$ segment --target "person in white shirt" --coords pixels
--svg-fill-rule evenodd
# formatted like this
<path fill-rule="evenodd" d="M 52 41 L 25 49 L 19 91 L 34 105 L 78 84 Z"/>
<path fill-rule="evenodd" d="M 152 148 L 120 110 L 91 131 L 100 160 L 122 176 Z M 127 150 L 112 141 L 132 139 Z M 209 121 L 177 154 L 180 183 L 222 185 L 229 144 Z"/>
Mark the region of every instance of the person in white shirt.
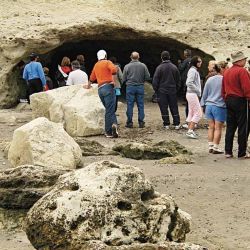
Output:
<path fill-rule="evenodd" d="M 66 85 L 69 86 L 69 85 L 73 85 L 82 84 L 83 85 L 88 83 L 88 75 L 80 69 L 80 65 L 78 61 L 76 60 L 71 63 L 72 69 L 73 71 L 69 73 L 69 74 Z"/>

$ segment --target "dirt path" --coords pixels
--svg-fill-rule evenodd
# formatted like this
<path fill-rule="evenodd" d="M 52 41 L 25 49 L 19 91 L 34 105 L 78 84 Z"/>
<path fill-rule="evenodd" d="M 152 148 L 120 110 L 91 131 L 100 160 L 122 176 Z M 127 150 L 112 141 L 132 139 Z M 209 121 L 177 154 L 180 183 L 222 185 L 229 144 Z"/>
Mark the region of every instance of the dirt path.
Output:
<path fill-rule="evenodd" d="M 171 195 L 182 210 L 186 211 L 192 215 L 192 230 L 187 236 L 187 241 L 203 245 L 210 249 L 239 250 L 243 250 L 250 249 L 250 165 L 250 160 L 225 159 L 223 155 L 212 155 L 207 153 L 207 141 L 206 137 L 207 129 L 198 129 L 200 136 L 199 140 L 191 140 L 185 137 L 185 130 L 176 131 L 170 130 L 166 131 L 161 128 L 161 121 L 158 106 L 149 102 L 145 107 L 146 119 L 146 129 L 124 129 L 125 115 L 125 106 L 121 105 L 119 109 L 119 118 L 121 125 L 121 138 L 118 139 L 119 142 L 138 141 L 155 141 L 174 139 L 188 148 L 194 153 L 193 158 L 196 163 L 189 165 L 172 165 L 160 164 L 159 161 L 151 160 L 135 160 L 123 158 L 119 156 L 84 157 L 85 165 L 96 160 L 107 159 L 140 167 L 155 186 L 157 191 Z M 24 232 L 10 233 L 2 231 L 0 234 L 0 249 L 7 250 L 17 249 L 28 250 L 33 249 L 26 237 Z M 16 115 L 14 111 L 7 111 L 19 117 L 19 121 L 16 125 L 8 126 L 8 123 L 0 123 L 0 136 L 1 140 L 10 140 L 14 129 L 22 124 L 31 118 L 30 111 L 24 111 Z M 110 147 L 117 141 L 113 139 L 108 139 L 101 136 L 98 136 L 89 138 Z M 9 164 L 0 152 L 0 168 L 6 168 Z M 181 114 L 185 114 L 181 105 L 180 109 Z M 136 122 L 137 115 L 134 118 Z M 4 166 L 1 162 L 5 162 Z"/>

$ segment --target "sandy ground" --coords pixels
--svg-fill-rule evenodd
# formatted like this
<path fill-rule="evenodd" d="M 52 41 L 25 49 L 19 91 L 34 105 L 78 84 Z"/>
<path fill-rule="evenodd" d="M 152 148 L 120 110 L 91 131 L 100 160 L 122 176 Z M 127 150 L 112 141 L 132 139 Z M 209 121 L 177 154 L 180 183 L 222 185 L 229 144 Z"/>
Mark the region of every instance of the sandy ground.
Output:
<path fill-rule="evenodd" d="M 185 130 L 176 131 L 172 130 L 167 131 L 162 129 L 159 110 L 157 104 L 147 103 L 145 107 L 146 119 L 146 128 L 142 129 L 128 129 L 124 127 L 125 121 L 125 105 L 119 106 L 120 139 L 108 139 L 101 136 L 91 137 L 90 140 L 96 140 L 109 148 L 117 142 L 140 141 L 155 141 L 174 139 L 185 146 L 193 152 L 194 164 L 186 165 L 165 165 L 153 160 L 135 160 L 114 156 L 84 157 L 85 165 L 98 159 L 109 159 L 114 161 L 133 165 L 141 168 L 154 185 L 157 191 L 171 195 L 175 200 L 181 209 L 191 214 L 192 218 L 192 226 L 191 231 L 187 236 L 187 241 L 205 246 L 209 249 L 242 250 L 250 249 L 250 170 L 250 160 L 225 159 L 223 155 L 216 155 L 208 154 L 206 136 L 207 132 L 207 128 L 201 128 L 197 130 L 200 136 L 198 140 L 189 139 L 185 137 Z M 0 233 L 0 250 L 7 250 L 18 249 L 27 250 L 34 249 L 29 242 L 23 231 L 9 232 L 1 230 Z M 1 122 L 5 119 L 0 120 L 0 136 L 1 140 L 11 140 L 14 129 L 31 119 L 31 112 L 26 110 L 21 112 L 14 110 L 0 110 L 0 117 L 7 115 L 17 117 L 17 124 L 10 126 L 8 122 Z M 9 166 L 8 161 L 4 158 L 2 153 L 0 153 L 0 168 L 5 168 Z M 180 113 L 184 117 L 184 111 L 183 106 L 180 106 Z M 137 116 L 135 113 L 134 122 L 136 127 Z"/>

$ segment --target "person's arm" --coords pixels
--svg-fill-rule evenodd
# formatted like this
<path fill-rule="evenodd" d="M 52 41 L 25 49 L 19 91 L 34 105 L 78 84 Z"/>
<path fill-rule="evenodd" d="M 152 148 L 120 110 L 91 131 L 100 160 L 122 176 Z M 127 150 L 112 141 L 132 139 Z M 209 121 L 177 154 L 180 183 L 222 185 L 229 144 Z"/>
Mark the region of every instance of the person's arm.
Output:
<path fill-rule="evenodd" d="M 88 83 L 85 85 L 82 86 L 87 89 L 91 88 L 91 84 L 97 80 L 96 78 L 95 69 L 95 65 L 91 73 Z"/>
<path fill-rule="evenodd" d="M 152 82 L 152 85 L 155 92 L 157 92 L 159 87 L 160 77 L 160 72 L 159 67 L 157 67 L 154 74 Z"/>
<path fill-rule="evenodd" d="M 224 78 L 223 76 L 222 81 L 221 94 L 223 99 L 225 100 L 226 96 L 225 87 Z"/>
<path fill-rule="evenodd" d="M 25 66 L 23 73 L 23 80 L 24 78 L 27 82 L 28 80 L 28 76 L 27 67 Z"/>
<path fill-rule="evenodd" d="M 112 75 L 115 75 L 117 72 L 117 67 L 110 61 L 108 61 L 108 67 Z"/>
<path fill-rule="evenodd" d="M 245 97 L 249 100 L 250 100 L 250 76 L 247 70 L 243 68 L 242 68 L 239 73 L 239 77 L 242 90 L 243 90 L 244 96 Z"/>
<path fill-rule="evenodd" d="M 180 73 L 178 69 L 176 69 L 175 76 L 176 83 L 176 87 L 177 91 L 181 88 L 181 78 Z"/>
<path fill-rule="evenodd" d="M 201 107 L 205 106 L 208 95 L 208 91 L 210 83 L 209 82 L 211 81 L 208 80 L 203 91 L 202 97 L 200 103 Z"/>
<path fill-rule="evenodd" d="M 66 85 L 67 86 L 73 85 L 72 75 L 70 72 L 67 80 Z"/>
<path fill-rule="evenodd" d="M 181 73 L 186 69 L 188 62 L 189 61 L 185 60 L 178 65 L 178 69 L 180 72 Z"/>
<path fill-rule="evenodd" d="M 147 81 L 151 82 L 152 79 L 150 78 L 150 74 L 146 65 L 145 65 L 144 69 L 145 71 L 144 75 L 145 73 L 145 79 L 144 77 L 145 81 Z"/>
<path fill-rule="evenodd" d="M 120 67 L 118 66 L 116 67 L 118 68 L 117 75 L 118 79 L 120 83 L 121 86 L 123 82 L 122 81 L 123 75 Z"/>
<path fill-rule="evenodd" d="M 37 65 L 39 78 L 40 78 L 42 82 L 43 88 L 45 88 L 46 84 L 46 80 L 45 76 L 41 63 L 38 63 Z"/>
<path fill-rule="evenodd" d="M 127 80 L 127 66 L 125 66 L 123 72 L 122 83 L 125 84 L 126 84 Z"/>

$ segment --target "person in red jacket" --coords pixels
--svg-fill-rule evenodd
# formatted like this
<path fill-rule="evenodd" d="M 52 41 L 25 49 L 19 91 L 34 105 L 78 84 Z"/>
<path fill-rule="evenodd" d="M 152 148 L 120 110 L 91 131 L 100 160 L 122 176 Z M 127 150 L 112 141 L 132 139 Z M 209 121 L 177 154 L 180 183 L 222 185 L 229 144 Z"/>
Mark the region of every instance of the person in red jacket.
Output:
<path fill-rule="evenodd" d="M 226 102 L 227 112 L 227 124 L 225 140 L 225 154 L 227 158 L 233 157 L 233 141 L 236 130 L 238 127 L 238 158 L 250 158 L 250 157 L 247 153 L 247 144 L 249 132 L 249 122 L 248 118 L 249 114 L 250 87 L 250 75 L 244 67 L 245 66 L 247 57 L 243 54 L 244 53 L 240 51 L 231 54 L 233 66 L 225 71 L 223 76 L 222 85 L 222 96 Z"/>

